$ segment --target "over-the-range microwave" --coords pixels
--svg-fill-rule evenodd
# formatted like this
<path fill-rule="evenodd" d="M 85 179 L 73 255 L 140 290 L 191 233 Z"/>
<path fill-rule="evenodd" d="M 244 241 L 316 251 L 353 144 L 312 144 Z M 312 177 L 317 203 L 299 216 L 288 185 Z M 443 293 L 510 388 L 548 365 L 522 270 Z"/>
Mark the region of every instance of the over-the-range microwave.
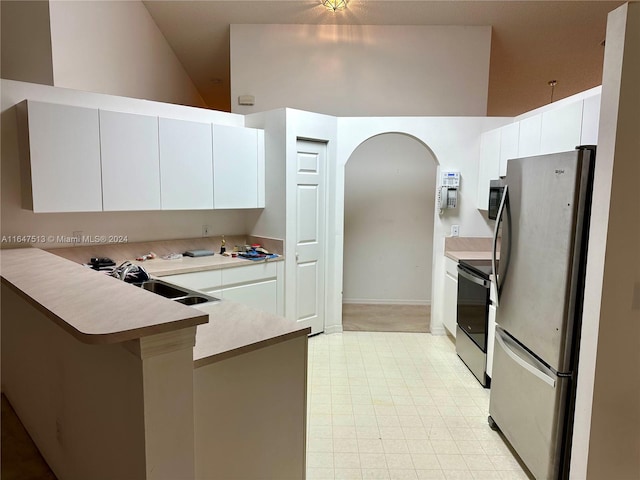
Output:
<path fill-rule="evenodd" d="M 490 183 L 489 195 L 488 208 L 488 218 L 491 219 L 496 220 L 504 188 L 504 182 L 500 179 L 495 180 L 491 180 Z"/>

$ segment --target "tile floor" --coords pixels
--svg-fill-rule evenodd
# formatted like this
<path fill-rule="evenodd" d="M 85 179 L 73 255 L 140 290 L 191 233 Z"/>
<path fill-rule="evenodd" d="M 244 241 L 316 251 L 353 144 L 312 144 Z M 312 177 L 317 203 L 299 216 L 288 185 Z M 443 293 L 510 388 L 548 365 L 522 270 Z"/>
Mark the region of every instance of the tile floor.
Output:
<path fill-rule="evenodd" d="M 341 334 L 319 335 L 309 339 L 307 479 L 389 479 L 492 479 L 525 480 L 529 478 L 499 435 L 490 429 L 487 423 L 489 391 L 482 388 L 456 355 L 454 344 L 445 336 L 434 336 L 424 333 L 397 333 L 345 332 Z"/>

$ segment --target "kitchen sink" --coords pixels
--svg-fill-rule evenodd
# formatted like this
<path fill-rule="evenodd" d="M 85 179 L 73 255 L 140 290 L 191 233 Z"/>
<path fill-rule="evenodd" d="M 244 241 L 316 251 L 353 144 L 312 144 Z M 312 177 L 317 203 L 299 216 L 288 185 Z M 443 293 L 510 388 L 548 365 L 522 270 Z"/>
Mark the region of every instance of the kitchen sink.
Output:
<path fill-rule="evenodd" d="M 136 283 L 135 285 L 152 292 L 167 298 L 174 299 L 179 297 L 183 297 L 190 294 L 189 292 L 180 288 L 173 286 L 161 281 L 155 280 L 150 280 L 139 283 Z"/>
<path fill-rule="evenodd" d="M 204 303 L 211 301 L 213 301 L 210 299 L 218 300 L 217 298 L 213 297 L 206 297 L 202 296 L 198 295 L 200 296 L 189 296 L 175 299 L 176 302 L 182 303 L 186 305 L 194 305 Z"/>
<path fill-rule="evenodd" d="M 219 302 L 218 298 L 207 295 L 200 292 L 193 291 L 185 288 L 176 286 L 164 281 L 157 279 L 151 279 L 143 282 L 133 283 L 133 285 L 177 302 L 187 305 L 195 305 L 210 302 Z"/>

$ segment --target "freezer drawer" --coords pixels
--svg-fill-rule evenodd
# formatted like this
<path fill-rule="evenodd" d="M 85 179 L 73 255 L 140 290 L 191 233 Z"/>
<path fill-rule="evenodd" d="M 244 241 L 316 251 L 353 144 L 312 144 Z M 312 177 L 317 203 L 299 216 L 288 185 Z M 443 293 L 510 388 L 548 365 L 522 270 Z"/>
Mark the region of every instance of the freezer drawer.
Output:
<path fill-rule="evenodd" d="M 559 377 L 539 362 L 502 331 L 499 327 L 496 331 L 489 413 L 493 420 L 537 480 L 556 479 L 560 468 L 566 399 L 570 379 L 566 377 Z"/>
<path fill-rule="evenodd" d="M 469 336 L 457 324 L 456 331 L 456 351 L 459 357 L 483 386 L 488 388 L 489 380 L 486 375 L 486 368 L 487 356 Z"/>

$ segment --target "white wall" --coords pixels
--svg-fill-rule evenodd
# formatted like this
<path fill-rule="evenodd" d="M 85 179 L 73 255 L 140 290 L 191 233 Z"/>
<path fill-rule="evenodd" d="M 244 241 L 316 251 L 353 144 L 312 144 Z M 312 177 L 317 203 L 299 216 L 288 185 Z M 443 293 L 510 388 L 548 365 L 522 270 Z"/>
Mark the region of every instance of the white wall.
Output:
<path fill-rule="evenodd" d="M 25 99 L 43 101 L 145 114 L 160 114 L 171 118 L 188 119 L 242 126 L 244 122 L 243 116 L 209 110 L 77 91 L 35 84 L 2 80 L 1 117 L 2 137 L 1 150 L 1 235 L 70 235 L 75 231 L 83 231 L 83 235 L 128 235 L 129 242 L 151 240 L 201 237 L 203 224 L 211 225 L 211 236 L 247 233 L 246 216 L 251 213 L 243 210 L 216 211 L 212 210 L 192 211 L 67 213 L 37 214 L 22 208 L 20 166 L 16 112 L 15 105 Z M 42 248 L 70 245 L 47 244 L 35 246 Z"/>
<path fill-rule="evenodd" d="M 1 1 L 0 5 L 1 13 L 1 78 L 53 85 L 53 74 L 51 36 L 49 18 L 49 1 Z"/>
<path fill-rule="evenodd" d="M 358 147 L 346 164 L 345 183 L 343 303 L 428 304 L 431 299 L 431 283 L 435 192 L 437 164 L 430 151 L 418 141 L 405 135 L 390 133 L 371 138 Z"/>
<path fill-rule="evenodd" d="M 286 141 L 286 109 L 279 109 L 272 111 L 245 116 L 245 125 L 248 127 L 265 129 L 265 209 L 248 212 L 247 221 L 248 227 L 247 232 L 262 237 L 284 239 L 286 234 L 286 166 L 287 162 Z"/>
<path fill-rule="evenodd" d="M 571 467 L 571 478 L 577 480 L 611 478 L 623 480 L 640 478 L 640 209 L 640 162 L 638 155 L 640 146 L 640 3 L 634 2 L 623 6 L 609 14 L 608 20 L 603 75 L 601 108 L 585 291 L 585 296 Z"/>
<path fill-rule="evenodd" d="M 486 115 L 491 34 L 491 27 L 451 27 L 344 25 L 231 25 L 231 111 L 244 114 L 286 107 L 340 116 L 382 115 Z M 238 95 L 255 95 L 255 106 L 238 106 Z"/>
<path fill-rule="evenodd" d="M 67 88 L 196 106 L 206 105 L 171 48 L 140 0 L 120 1 L 78 1 L 56 0 L 50 2 L 51 34 L 54 85 Z"/>
<path fill-rule="evenodd" d="M 328 234 L 330 238 L 329 252 L 328 281 L 331 291 L 328 299 L 332 315 L 327 318 L 327 322 L 337 320 L 337 325 L 341 326 L 342 285 L 344 230 L 345 165 L 357 147 L 366 140 L 379 134 L 394 132 L 413 136 L 429 148 L 438 164 L 438 170 L 452 170 L 461 172 L 461 187 L 459 193 L 459 207 L 440 216 L 435 212 L 433 240 L 432 277 L 431 332 L 437 334 L 443 334 L 442 315 L 442 280 L 444 273 L 444 238 L 450 234 L 450 225 L 461 224 L 460 235 L 472 237 L 488 237 L 492 235 L 492 222 L 476 209 L 477 181 L 480 134 L 484 131 L 504 125 L 507 120 L 500 118 L 407 117 L 371 117 L 367 118 L 339 118 L 337 124 L 338 133 L 334 180 L 330 193 L 333 202 L 330 206 Z"/>

